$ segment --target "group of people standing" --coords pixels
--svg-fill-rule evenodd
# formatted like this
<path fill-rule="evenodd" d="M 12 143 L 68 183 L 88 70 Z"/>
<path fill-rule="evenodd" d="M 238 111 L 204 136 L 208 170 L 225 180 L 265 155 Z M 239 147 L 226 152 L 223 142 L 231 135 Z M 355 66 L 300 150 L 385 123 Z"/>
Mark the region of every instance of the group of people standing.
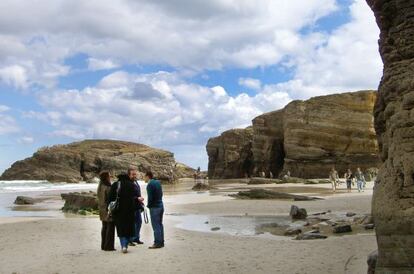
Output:
<path fill-rule="evenodd" d="M 366 183 L 365 177 L 363 173 L 359 167 L 358 167 L 356 172 L 354 173 L 349 169 L 345 172 L 344 176 L 345 182 L 346 180 L 347 191 L 351 193 L 352 186 L 356 180 L 358 192 L 364 191 Z M 334 167 L 330 170 L 329 178 L 331 182 L 333 192 L 336 192 L 337 185 L 340 183 L 338 172 L 336 171 Z"/>
<path fill-rule="evenodd" d="M 127 174 L 119 175 L 117 182 L 111 183 L 111 176 L 109 172 L 101 172 L 100 179 L 97 192 L 99 208 L 100 218 L 102 222 L 101 239 L 101 249 L 107 251 L 114 251 L 115 228 L 120 241 L 121 248 L 123 253 L 127 253 L 129 246 L 143 245 L 140 236 L 140 232 L 142 224 L 142 213 L 146 218 L 146 213 L 144 199 L 141 194 L 141 189 L 138 180 L 136 168 L 129 168 Z M 147 207 L 149 207 L 151 223 L 154 234 L 154 244 L 148 248 L 153 249 L 164 247 L 164 233 L 163 220 L 164 208 L 162 187 L 160 181 L 155 179 L 152 172 L 149 171 L 145 173 L 145 180 L 147 183 Z M 115 200 L 118 204 L 116 212 L 112 214 L 108 211 L 108 205 Z"/>

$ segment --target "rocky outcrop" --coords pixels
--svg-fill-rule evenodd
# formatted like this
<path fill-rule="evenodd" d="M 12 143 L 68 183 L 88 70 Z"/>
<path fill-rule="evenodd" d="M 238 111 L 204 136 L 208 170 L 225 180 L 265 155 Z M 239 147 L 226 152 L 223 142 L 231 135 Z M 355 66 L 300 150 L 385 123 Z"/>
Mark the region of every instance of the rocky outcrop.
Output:
<path fill-rule="evenodd" d="M 259 175 L 263 173 L 267 177 L 272 177 L 277 176 L 283 169 L 285 155 L 284 148 L 284 130 L 283 125 L 284 109 L 263 114 L 253 119 L 252 123 L 254 136 L 252 146 L 253 157 L 255 174 Z"/>
<path fill-rule="evenodd" d="M 252 129 L 226 131 L 221 136 L 210 139 L 207 145 L 207 150 L 209 157 L 209 178 L 238 178 L 243 177 L 243 163 L 253 163 L 249 167 L 254 176 L 267 177 L 281 177 L 289 173 L 292 177 L 311 178 L 328 178 L 329 170 L 334 166 L 342 176 L 348 168 L 355 170 L 358 166 L 364 171 L 371 170 L 379 166 L 378 145 L 373 120 L 373 110 L 376 98 L 376 91 L 361 91 L 357 92 L 346 93 L 315 97 L 305 101 L 294 101 L 288 104 L 284 109 L 263 114 L 252 120 Z M 245 160 L 251 142 L 251 159 Z"/>
<path fill-rule="evenodd" d="M 327 177 L 332 166 L 336 168 L 341 175 L 349 168 L 355 170 L 358 166 L 363 170 L 379 165 L 378 148 L 372 114 L 376 96 L 375 91 L 361 91 L 359 92 L 347 93 L 316 97 L 305 101 L 295 101 L 287 105 L 284 110 L 284 151 L 285 155 L 283 169 L 290 172 L 292 176 L 307 178 L 316 178 Z"/>
<path fill-rule="evenodd" d="M 378 135 L 382 162 L 374 191 L 372 209 L 376 228 L 378 247 L 378 257 L 375 273 L 414 273 L 414 155 L 414 2 L 397 0 L 366 0 L 374 13 L 380 30 L 379 49 L 384 65 L 383 76 L 379 86 L 378 97 L 375 107 L 375 128 Z"/>
<path fill-rule="evenodd" d="M 90 181 L 97 176 L 102 170 L 108 170 L 114 175 L 125 172 L 129 166 L 136 166 L 141 177 L 148 170 L 152 170 L 157 177 L 164 181 L 171 181 L 189 173 L 190 168 L 183 168 L 182 164 L 178 165 L 175 161 L 173 153 L 144 145 L 128 142 L 108 140 L 86 140 L 81 142 L 77 142 L 65 145 L 59 145 L 43 148 L 39 150 L 31 157 L 15 163 L 1 175 L 0 180 L 47 180 L 51 182 L 67 182 L 76 183 L 80 181 Z"/>
<path fill-rule="evenodd" d="M 244 129 L 235 129 L 223 132 L 220 136 L 209 139 L 206 149 L 209 157 L 208 172 L 208 176 L 210 179 L 221 178 L 240 178 L 250 174 L 253 164 L 253 157 L 251 148 L 253 135 L 253 129 L 251 127 Z"/>
<path fill-rule="evenodd" d="M 86 215 L 87 213 L 96 214 L 98 213 L 98 199 L 96 193 L 92 192 L 84 192 L 80 193 L 75 192 L 69 193 L 60 194 L 65 203 L 62 209 L 64 212 L 77 213 L 82 215 Z"/>

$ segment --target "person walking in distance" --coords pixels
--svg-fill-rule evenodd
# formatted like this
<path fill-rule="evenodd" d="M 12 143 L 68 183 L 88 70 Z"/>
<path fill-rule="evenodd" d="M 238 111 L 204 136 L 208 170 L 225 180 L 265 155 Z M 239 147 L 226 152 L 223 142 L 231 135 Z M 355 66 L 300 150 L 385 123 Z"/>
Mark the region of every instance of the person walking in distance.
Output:
<path fill-rule="evenodd" d="M 350 169 L 348 169 L 344 176 L 346 181 L 347 191 L 350 192 L 351 192 L 351 188 L 352 184 L 353 175 Z"/>
<path fill-rule="evenodd" d="M 331 182 L 332 185 L 332 189 L 335 194 L 336 190 L 337 183 L 339 179 L 338 173 L 333 166 L 330 172 L 329 177 L 329 178 Z"/>
<path fill-rule="evenodd" d="M 164 206 L 162 198 L 163 198 L 163 193 L 161 184 L 159 180 L 154 179 L 153 173 L 149 170 L 145 175 L 145 180 L 148 184 L 147 185 L 147 193 L 148 197 L 147 202 L 147 207 L 149 208 L 152 228 L 154 233 L 154 244 L 148 248 L 152 249 L 160 248 L 164 247 L 164 231 L 163 222 Z"/>
<path fill-rule="evenodd" d="M 364 175 L 358 166 L 356 173 L 355 172 L 355 176 L 357 183 L 358 192 L 364 191 L 365 179 Z"/>

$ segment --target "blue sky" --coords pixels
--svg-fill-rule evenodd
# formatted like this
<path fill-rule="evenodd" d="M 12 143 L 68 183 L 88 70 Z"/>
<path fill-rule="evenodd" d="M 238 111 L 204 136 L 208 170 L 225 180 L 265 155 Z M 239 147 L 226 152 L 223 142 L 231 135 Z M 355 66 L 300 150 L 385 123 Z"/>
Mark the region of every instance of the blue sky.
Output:
<path fill-rule="evenodd" d="M 204 148 L 208 139 L 227 129 L 248 126 L 254 117 L 264 112 L 281 108 L 293 99 L 305 99 L 317 95 L 376 88 L 380 78 L 382 67 L 377 48 L 378 31 L 373 16 L 363 0 L 337 1 L 333 0 L 285 1 L 260 0 L 253 3 L 229 0 L 201 1 L 176 0 L 172 1 L 141 1 L 139 7 L 128 1 L 49 1 L 8 1 L 0 12 L 0 95 L 0 173 L 14 162 L 30 156 L 40 147 L 92 138 L 105 138 L 135 141 L 173 151 L 178 160 L 194 167 L 207 168 L 207 156 Z M 117 20 L 107 20 L 115 16 Z"/>

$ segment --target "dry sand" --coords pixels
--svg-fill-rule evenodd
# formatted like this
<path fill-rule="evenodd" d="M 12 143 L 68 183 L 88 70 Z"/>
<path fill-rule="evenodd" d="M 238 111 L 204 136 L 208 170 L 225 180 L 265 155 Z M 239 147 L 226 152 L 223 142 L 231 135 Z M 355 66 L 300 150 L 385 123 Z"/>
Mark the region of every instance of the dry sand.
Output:
<path fill-rule="evenodd" d="M 157 250 L 146 249 L 153 240 L 150 225 L 143 225 L 142 234 L 143 246 L 131 247 L 128 254 L 120 254 L 118 240 L 116 244 L 117 252 L 105 252 L 100 250 L 100 223 L 97 217 L 83 217 L 42 219 L 0 218 L 0 273 L 136 273 L 140 272 L 149 273 L 366 273 L 366 255 L 376 248 L 375 234 L 348 235 L 339 237 L 330 237 L 325 240 L 296 241 L 289 238 L 268 235 L 252 236 L 234 236 L 218 232 L 203 233 L 176 228 L 178 218 L 167 214 L 165 218 L 166 248 Z M 322 193 L 326 200 L 297 202 L 287 201 L 257 201 L 229 199 L 218 192 L 211 196 L 204 194 L 188 194 L 186 199 L 183 194 L 174 195 L 172 192 L 166 199 L 166 212 L 169 214 L 244 215 L 286 215 L 293 203 L 306 209 L 311 213 L 329 210 L 340 212 L 352 211 L 358 213 L 369 213 L 372 189 L 362 193 L 347 194 L 342 191 L 332 196 L 316 188 L 329 188 L 329 185 L 305 187 L 315 188 L 315 194 Z M 282 189 L 288 186 L 271 186 Z"/>

